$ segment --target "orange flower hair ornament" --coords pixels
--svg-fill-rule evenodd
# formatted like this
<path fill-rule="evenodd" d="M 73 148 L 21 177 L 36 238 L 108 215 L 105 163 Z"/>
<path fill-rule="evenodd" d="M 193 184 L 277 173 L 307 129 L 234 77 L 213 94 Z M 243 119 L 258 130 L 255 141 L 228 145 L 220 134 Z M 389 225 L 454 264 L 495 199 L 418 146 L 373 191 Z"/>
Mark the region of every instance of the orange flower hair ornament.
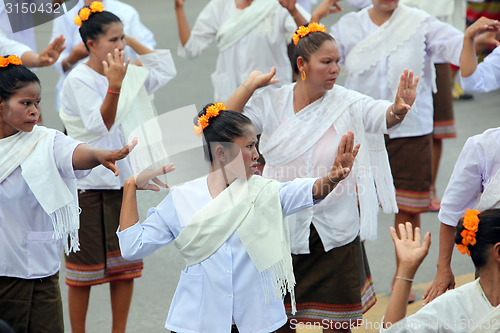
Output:
<path fill-rule="evenodd" d="M 224 104 L 220 102 L 217 102 L 213 105 L 209 106 L 206 111 L 204 115 L 200 116 L 198 119 L 198 125 L 194 125 L 194 130 L 197 135 L 200 136 L 202 135 L 204 129 L 209 126 L 209 119 L 218 116 L 220 111 L 222 111 L 226 110 L 226 108 Z"/>
<path fill-rule="evenodd" d="M 478 217 L 479 211 L 477 210 L 473 210 L 467 209 L 463 217 L 463 225 L 464 229 L 461 233 L 462 239 L 462 244 L 457 244 L 457 248 L 462 254 L 466 254 L 471 255 L 468 246 L 474 246 L 477 242 L 476 237 L 476 233 L 478 230 L 478 225 L 480 221 Z"/>
<path fill-rule="evenodd" d="M 87 21 L 92 14 L 98 12 L 102 12 L 105 8 L 100 1 L 94 1 L 89 5 L 91 6 L 86 6 L 80 9 L 77 16 L 74 19 L 74 23 L 79 26 L 81 26 L 84 21 Z"/>
<path fill-rule="evenodd" d="M 9 55 L 11 56 L 5 57 L 0 56 L 0 67 L 6 67 L 10 64 L 17 65 L 22 65 L 22 62 L 20 58 L 14 55 Z"/>
<path fill-rule="evenodd" d="M 315 32 L 325 32 L 326 34 L 326 28 L 321 24 L 314 22 L 310 22 L 307 27 L 305 26 L 300 26 L 293 35 L 293 41 L 294 45 L 297 45 L 300 39 L 306 36 L 310 33 Z"/>

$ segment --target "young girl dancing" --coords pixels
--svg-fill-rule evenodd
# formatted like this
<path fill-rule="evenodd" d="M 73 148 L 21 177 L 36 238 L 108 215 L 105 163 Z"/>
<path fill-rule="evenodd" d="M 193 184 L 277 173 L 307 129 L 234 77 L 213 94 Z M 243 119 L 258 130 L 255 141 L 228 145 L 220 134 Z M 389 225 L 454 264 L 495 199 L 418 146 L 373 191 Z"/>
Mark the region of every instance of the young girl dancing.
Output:
<path fill-rule="evenodd" d="M 60 116 L 70 136 L 86 141 L 97 147 L 110 148 L 121 145 L 135 127 L 155 116 L 154 107 L 151 100 L 151 94 L 164 85 L 175 76 L 175 69 L 169 50 L 152 51 L 133 38 L 124 34 L 122 23 L 116 15 L 103 10 L 102 2 L 96 1 L 89 6 L 82 8 L 74 23 L 81 24 L 80 33 L 83 41 L 89 53 L 89 61 L 77 65 L 67 77 L 62 87 Z M 121 257 L 117 238 L 115 232 L 118 227 L 123 185 L 127 177 L 132 174 L 130 161 L 125 160 L 120 162 L 121 174 L 119 178 L 110 177 L 102 168 L 95 168 L 89 176 L 78 182 L 79 195 L 82 211 L 80 218 L 81 225 L 80 234 L 82 245 L 81 252 L 67 256 L 66 263 L 70 318 L 73 332 L 83 332 L 91 286 L 109 282 L 110 286 L 114 332 L 124 332 L 133 289 L 133 279 L 140 276 L 143 265 L 141 261 L 126 261 Z M 128 65 L 129 61 L 124 59 L 125 44 L 131 46 L 139 56 L 143 66 Z"/>
<path fill-rule="evenodd" d="M 41 86 L 38 77 L 23 65 L 18 57 L 12 55 L 7 57 L 0 57 L 0 252 L 2 256 L 0 263 L 0 317 L 14 328 L 14 332 L 64 332 L 62 305 L 58 277 L 61 249 L 64 245 L 66 253 L 78 250 L 78 202 L 76 190 L 76 179 L 86 176 L 88 172 L 78 171 L 92 168 L 100 164 L 118 174 L 115 161 L 126 157 L 133 144 L 116 151 L 97 149 L 68 137 L 55 130 L 35 125 L 40 115 Z"/>
<path fill-rule="evenodd" d="M 294 278 L 290 253 L 288 227 L 283 217 L 312 206 L 333 190 L 341 180 L 348 176 L 359 148 L 354 146 L 354 134 L 350 132 L 342 137 L 333 167 L 327 174 L 319 178 L 296 179 L 290 182 L 282 183 L 254 175 L 258 157 L 256 131 L 251 121 L 245 116 L 233 111 L 226 111 L 221 102 L 207 107 L 200 113 L 199 124 L 196 129 L 204 137 L 206 158 L 210 161 L 210 174 L 206 177 L 198 179 L 172 189 L 168 196 L 156 207 L 151 209 L 145 222 L 139 223 L 136 199 L 136 189 L 160 190 L 157 185 L 149 184 L 150 179 L 160 186 L 166 187 L 155 176 L 173 170 L 171 165 L 157 171 L 143 173 L 126 181 L 118 235 L 123 256 L 130 259 L 143 258 L 161 247 L 173 241 L 186 261 L 187 268 L 183 271 L 167 317 L 165 328 L 179 332 L 230 332 L 234 324 L 240 332 L 272 332 L 286 323 L 287 318 L 281 296 L 288 290 L 293 295 Z"/>

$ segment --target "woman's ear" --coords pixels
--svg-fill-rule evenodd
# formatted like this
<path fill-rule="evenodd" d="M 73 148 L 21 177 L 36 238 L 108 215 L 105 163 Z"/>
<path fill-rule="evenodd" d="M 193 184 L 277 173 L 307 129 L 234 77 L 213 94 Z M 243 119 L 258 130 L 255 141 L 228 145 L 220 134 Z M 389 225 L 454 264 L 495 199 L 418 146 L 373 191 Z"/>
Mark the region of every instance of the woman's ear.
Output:
<path fill-rule="evenodd" d="M 499 265 L 500 263 L 500 242 L 497 242 L 493 247 L 493 253 L 495 260 Z"/>
<path fill-rule="evenodd" d="M 90 52 L 95 50 L 95 41 L 90 39 L 88 39 L 86 43 L 88 49 L 89 55 L 90 53 Z"/>
<path fill-rule="evenodd" d="M 222 163 L 226 163 L 228 158 L 227 153 L 222 145 L 219 144 L 215 147 L 214 152 L 214 156 L 217 161 Z"/>
<path fill-rule="evenodd" d="M 299 56 L 297 59 L 297 67 L 299 71 L 299 73 L 305 70 L 306 63 L 303 57 Z"/>

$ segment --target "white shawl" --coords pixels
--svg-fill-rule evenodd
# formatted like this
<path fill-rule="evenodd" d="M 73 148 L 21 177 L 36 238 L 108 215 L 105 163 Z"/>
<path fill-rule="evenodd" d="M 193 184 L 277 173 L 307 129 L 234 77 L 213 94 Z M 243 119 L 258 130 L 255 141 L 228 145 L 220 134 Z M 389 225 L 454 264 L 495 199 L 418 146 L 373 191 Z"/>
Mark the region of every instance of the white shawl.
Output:
<path fill-rule="evenodd" d="M 288 226 L 283 218 L 279 192 L 280 182 L 258 176 L 253 176 L 249 179 L 237 178 L 233 183 L 208 204 L 195 214 L 189 223 L 182 231 L 175 240 L 175 244 L 181 253 L 188 267 L 206 259 L 220 248 L 229 238 L 236 231 L 242 243 L 259 273 L 267 301 L 270 293 L 274 293 L 275 298 L 284 297 L 287 291 L 291 294 L 292 312 L 296 313 L 294 291 L 295 280 L 293 272 Z"/>
<path fill-rule="evenodd" d="M 35 126 L 31 132 L 21 132 L 0 140 L 0 183 L 10 175 L 17 167 L 21 166 L 23 178 L 46 213 L 50 216 L 54 229 L 54 238 L 63 239 L 64 247 L 66 254 L 79 250 L 78 234 L 79 224 L 79 212 L 76 185 L 76 179 L 62 179 L 55 163 L 53 147 L 56 130 Z M 69 234 L 70 244 L 66 241 Z"/>
<path fill-rule="evenodd" d="M 484 190 L 479 200 L 475 205 L 475 209 L 482 211 L 487 209 L 496 208 L 500 207 L 500 169 L 499 169 Z"/>
<path fill-rule="evenodd" d="M 354 106 L 359 102 L 368 97 L 337 85 L 335 85 L 332 91 L 326 94 L 320 99 L 303 109 L 278 127 L 270 137 L 261 137 L 260 149 L 266 160 L 266 164 L 273 166 L 282 166 L 291 162 L 303 154 L 313 146 L 334 123 L 339 134 L 344 134 L 350 130 L 354 132 L 355 139 L 361 143 L 361 147 L 352 170 L 357 177 L 358 195 L 360 207 L 360 236 L 362 240 L 375 239 L 377 234 L 377 215 L 380 203 L 385 213 L 397 212 L 397 206 L 395 198 L 395 192 L 383 135 L 365 133 L 362 116 Z M 311 207 L 297 214 L 298 220 L 311 215 Z M 305 177 L 312 177 L 312 175 L 305 175 Z"/>
<path fill-rule="evenodd" d="M 129 65 L 127 72 L 123 81 L 117 108 L 117 112 L 113 128 L 121 125 L 125 140 L 129 139 L 129 134 L 137 127 L 147 121 L 155 117 L 156 113 L 152 101 L 152 97 L 148 95 L 144 84 L 149 74 L 149 70 L 140 66 Z M 69 136 L 81 141 L 90 142 L 99 139 L 101 135 L 87 131 L 82 120 L 79 116 L 68 115 L 62 107 L 59 114 L 65 126 Z"/>
<path fill-rule="evenodd" d="M 425 31 L 422 27 L 429 15 L 421 10 L 399 4 L 398 8 L 394 11 L 391 17 L 372 34 L 361 41 L 347 54 L 345 61 L 345 67 L 348 73 L 348 79 L 358 83 L 361 75 L 369 76 L 369 71 L 383 61 L 388 59 L 387 78 L 392 94 L 386 99 L 393 100 L 396 95 L 401 75 L 404 69 L 410 69 L 422 79 L 424 74 L 426 50 L 425 37 Z M 345 23 L 354 27 L 358 24 L 356 16 L 346 16 L 345 19 L 352 20 Z M 357 86 L 355 90 L 370 95 L 368 91 L 364 91 L 362 86 Z M 423 85 L 419 85 L 416 90 L 420 91 Z M 415 113 L 417 103 L 412 106 Z"/>
<path fill-rule="evenodd" d="M 246 8 L 237 15 L 234 16 L 227 20 L 220 28 L 216 37 L 217 45 L 220 51 L 221 52 L 229 48 L 235 44 L 241 39 L 250 33 L 251 30 L 253 29 L 274 10 L 279 4 L 277 0 L 254 0 L 250 6 Z"/>

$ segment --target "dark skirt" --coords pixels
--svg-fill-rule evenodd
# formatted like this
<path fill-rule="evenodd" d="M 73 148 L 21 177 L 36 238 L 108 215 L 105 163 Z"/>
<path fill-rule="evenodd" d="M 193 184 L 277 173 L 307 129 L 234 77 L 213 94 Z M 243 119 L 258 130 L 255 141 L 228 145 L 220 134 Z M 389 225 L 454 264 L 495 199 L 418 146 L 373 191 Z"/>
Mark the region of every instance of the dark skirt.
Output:
<path fill-rule="evenodd" d="M 82 210 L 80 217 L 80 227 L 79 231 L 80 251 L 66 256 L 66 284 L 73 287 L 85 287 L 120 280 L 134 279 L 141 276 L 143 267 L 142 260 L 128 261 L 122 258 L 116 233 L 118 227 L 123 193 L 123 190 L 88 190 L 79 192 L 79 203 Z"/>
<path fill-rule="evenodd" d="M 309 240 L 310 254 L 293 255 L 293 264 L 296 281 L 295 294 L 297 310 L 296 314 L 292 315 L 289 294 L 285 299 L 285 306 L 289 319 L 296 319 L 296 323 L 319 323 L 324 324 L 325 320 L 331 323 L 350 322 L 350 326 L 356 326 L 358 321 L 362 319 L 362 314 L 369 310 L 376 302 L 376 296 L 364 247 L 358 236 L 354 241 L 344 246 L 336 248 L 326 252 L 319 236 L 312 223 L 311 225 Z"/>
<path fill-rule="evenodd" d="M 453 100 L 451 92 L 451 69 L 448 63 L 441 64 L 435 64 L 437 92 L 433 96 L 434 120 L 434 126 L 433 139 L 438 140 L 448 138 L 454 138 L 457 136 L 453 108 Z"/>
<path fill-rule="evenodd" d="M 0 319 L 4 320 L 16 333 L 39 332 L 64 333 L 64 328 L 62 303 L 59 284 L 59 274 L 57 273 L 49 277 L 34 279 L 25 279 L 10 277 L 0 277 Z"/>
<path fill-rule="evenodd" d="M 424 136 L 390 139 L 386 135 L 386 146 L 389 158 L 391 170 L 393 177 L 396 190 L 396 198 L 399 210 L 411 214 L 417 214 L 427 212 L 430 202 L 431 166 L 432 152 L 432 133 Z"/>

